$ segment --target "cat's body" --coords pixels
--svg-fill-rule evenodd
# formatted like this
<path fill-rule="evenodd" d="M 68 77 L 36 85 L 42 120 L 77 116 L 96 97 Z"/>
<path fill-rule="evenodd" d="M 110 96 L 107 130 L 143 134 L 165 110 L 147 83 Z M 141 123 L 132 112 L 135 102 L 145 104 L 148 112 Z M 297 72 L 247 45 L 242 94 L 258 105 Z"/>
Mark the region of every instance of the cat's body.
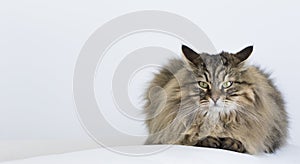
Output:
<path fill-rule="evenodd" d="M 178 59 L 171 60 L 153 79 L 146 93 L 146 102 L 145 110 L 148 120 L 146 121 L 150 134 L 145 144 L 175 144 L 199 146 L 219 148 L 241 152 L 246 152 L 252 154 L 263 152 L 272 152 L 284 144 L 287 136 L 287 126 L 288 122 L 283 100 L 280 93 L 273 84 L 268 75 L 262 72 L 258 67 L 246 65 L 244 62 L 252 52 L 252 47 L 249 47 L 235 54 L 223 52 L 217 55 L 198 54 L 184 45 L 182 48 L 185 61 Z"/>

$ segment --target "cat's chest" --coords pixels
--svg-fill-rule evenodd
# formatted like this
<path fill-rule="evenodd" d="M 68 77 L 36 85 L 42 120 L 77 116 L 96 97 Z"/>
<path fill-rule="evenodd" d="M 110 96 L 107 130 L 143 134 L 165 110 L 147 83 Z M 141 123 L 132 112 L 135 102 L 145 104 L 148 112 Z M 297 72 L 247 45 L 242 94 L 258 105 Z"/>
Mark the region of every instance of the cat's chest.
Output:
<path fill-rule="evenodd" d="M 225 131 L 226 130 L 224 125 L 227 124 L 222 120 L 221 119 L 221 114 L 218 112 L 209 112 L 203 119 L 202 125 L 201 125 L 199 130 L 207 134 L 208 135 L 218 135 L 224 133 Z"/>

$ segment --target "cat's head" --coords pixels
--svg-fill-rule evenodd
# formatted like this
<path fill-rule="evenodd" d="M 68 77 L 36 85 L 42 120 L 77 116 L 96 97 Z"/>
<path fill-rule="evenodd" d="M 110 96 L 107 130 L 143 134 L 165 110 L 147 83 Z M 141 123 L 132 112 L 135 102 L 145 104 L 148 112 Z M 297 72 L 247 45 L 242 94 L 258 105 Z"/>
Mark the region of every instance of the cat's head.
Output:
<path fill-rule="evenodd" d="M 251 87 L 251 83 L 243 74 L 247 69 L 244 65 L 245 61 L 251 54 L 253 50 L 253 46 L 249 46 L 240 51 L 236 53 L 221 52 L 221 53 L 215 55 L 211 55 L 206 53 L 197 53 L 187 46 L 183 45 L 182 50 L 187 66 L 188 70 L 192 72 L 196 80 L 196 84 L 199 100 L 200 105 L 221 110 L 225 107 L 233 107 L 237 105 L 250 104 L 253 100 L 253 92 Z"/>

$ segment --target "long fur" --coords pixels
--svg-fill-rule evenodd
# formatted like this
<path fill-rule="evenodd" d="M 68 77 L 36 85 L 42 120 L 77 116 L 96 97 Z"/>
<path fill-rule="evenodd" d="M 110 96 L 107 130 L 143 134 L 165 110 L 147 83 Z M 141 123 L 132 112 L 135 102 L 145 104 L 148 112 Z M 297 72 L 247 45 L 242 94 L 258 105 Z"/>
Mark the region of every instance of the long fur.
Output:
<path fill-rule="evenodd" d="M 271 153 L 284 144 L 287 136 L 287 129 L 288 123 L 283 98 L 270 79 L 268 74 L 265 73 L 257 67 L 245 64 L 245 62 L 236 63 L 235 59 L 229 57 L 233 54 L 223 52 L 216 55 L 200 54 L 202 65 L 200 63 L 192 64 L 187 60 L 173 59 L 166 65 L 155 76 L 148 88 L 145 95 L 146 102 L 144 110 L 147 116 L 146 123 L 150 134 L 145 144 L 170 144 L 195 145 L 201 140 L 209 136 L 221 138 L 228 137 L 233 138 L 241 142 L 249 154 L 256 154 L 262 152 L 266 152 Z M 203 91 L 199 86 L 198 81 L 207 81 L 217 86 L 228 79 L 235 82 L 230 88 L 223 93 L 222 107 L 210 107 L 209 102 L 211 97 L 208 91 Z M 225 64 L 223 59 L 227 59 Z"/>

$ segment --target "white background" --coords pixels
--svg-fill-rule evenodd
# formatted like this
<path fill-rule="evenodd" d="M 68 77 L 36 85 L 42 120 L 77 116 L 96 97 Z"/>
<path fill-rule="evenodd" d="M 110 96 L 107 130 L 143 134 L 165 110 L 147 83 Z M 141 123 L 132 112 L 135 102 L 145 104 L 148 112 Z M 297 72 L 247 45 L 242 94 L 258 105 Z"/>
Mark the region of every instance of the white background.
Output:
<path fill-rule="evenodd" d="M 92 142 L 81 126 L 77 117 L 72 92 L 72 79 L 76 60 L 83 45 L 90 35 L 103 24 L 118 16 L 135 11 L 144 10 L 159 10 L 171 12 L 182 16 L 197 24 L 207 35 L 218 50 L 237 51 L 247 45 L 254 44 L 254 53 L 249 60 L 273 72 L 272 76 L 284 95 L 290 119 L 290 136 L 289 143 L 299 145 L 300 131 L 298 126 L 300 122 L 300 112 L 298 111 L 300 90 L 299 85 L 300 75 L 298 71 L 299 67 L 300 9 L 300 3 L 296 1 L 268 1 L 252 0 L 247 2 L 243 1 L 184 1 L 176 2 L 172 0 L 162 0 L 142 1 L 137 0 L 117 1 L 113 0 L 107 1 L 71 1 L 53 0 L 49 1 L 31 0 L 1 0 L 0 5 L 0 160 L 39 154 L 76 150 L 93 147 Z M 140 127 L 134 126 L 141 134 L 146 132 L 143 125 L 139 123 Z M 127 122 L 116 120 L 120 127 L 125 126 Z M 151 43 L 160 36 L 151 38 L 147 43 Z M 163 41 L 171 39 L 161 36 Z M 139 91 L 134 91 L 133 95 L 138 95 Z M 136 130 L 131 128 L 131 132 Z"/>

